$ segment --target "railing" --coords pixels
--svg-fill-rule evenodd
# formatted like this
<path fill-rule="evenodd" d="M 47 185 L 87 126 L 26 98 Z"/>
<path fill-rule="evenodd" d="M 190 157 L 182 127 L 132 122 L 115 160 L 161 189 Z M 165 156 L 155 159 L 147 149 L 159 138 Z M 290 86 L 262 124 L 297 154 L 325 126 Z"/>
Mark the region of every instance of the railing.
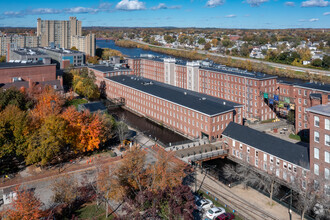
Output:
<path fill-rule="evenodd" d="M 213 152 L 213 151 L 211 152 L 203 153 L 196 155 L 189 156 L 187 157 L 192 157 L 194 158 L 189 158 L 190 161 L 197 161 L 205 159 L 214 157 L 218 156 L 222 156 L 228 154 L 228 150 L 220 150 Z"/>

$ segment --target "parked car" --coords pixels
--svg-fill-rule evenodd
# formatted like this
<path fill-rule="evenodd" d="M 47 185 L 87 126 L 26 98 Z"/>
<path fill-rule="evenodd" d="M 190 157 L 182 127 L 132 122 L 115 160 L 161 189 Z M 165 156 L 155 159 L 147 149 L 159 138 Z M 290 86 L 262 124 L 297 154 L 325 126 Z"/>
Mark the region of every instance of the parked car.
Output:
<path fill-rule="evenodd" d="M 226 212 L 224 208 L 220 207 L 216 207 L 209 209 L 206 213 L 206 217 L 211 219 L 215 219 L 214 218 L 219 216 L 220 215 L 225 213 Z"/>
<path fill-rule="evenodd" d="M 196 204 L 198 208 L 199 211 L 201 211 L 209 209 L 213 207 L 213 202 L 211 200 L 207 199 L 202 199 L 198 201 L 197 200 Z"/>
<path fill-rule="evenodd" d="M 217 219 L 214 220 L 231 220 L 235 219 L 235 218 L 234 214 L 230 213 L 224 213 L 222 214 L 215 218 Z"/>

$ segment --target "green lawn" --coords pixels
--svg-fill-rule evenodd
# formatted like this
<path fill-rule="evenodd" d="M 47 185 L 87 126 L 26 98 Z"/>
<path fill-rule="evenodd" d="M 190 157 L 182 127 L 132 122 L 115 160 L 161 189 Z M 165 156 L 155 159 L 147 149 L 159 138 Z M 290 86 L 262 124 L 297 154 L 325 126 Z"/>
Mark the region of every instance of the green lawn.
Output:
<path fill-rule="evenodd" d="M 296 135 L 292 133 L 289 135 L 289 138 L 296 140 L 301 141 L 301 137 L 298 135 Z"/>
<path fill-rule="evenodd" d="M 216 201 L 214 198 L 215 197 L 212 197 L 208 194 L 204 193 L 206 192 L 200 191 L 198 192 L 201 193 L 204 198 L 209 199 L 213 202 L 214 206 L 218 207 L 222 207 L 225 208 L 227 214 L 228 213 L 233 213 L 232 211 L 234 210 L 227 208 L 229 207 L 225 207 L 225 205 L 223 203 L 219 202 L 219 200 Z M 234 213 L 235 215 L 235 220 L 242 220 L 242 218 L 241 218 L 236 214 L 238 213 Z"/>
<path fill-rule="evenodd" d="M 106 220 L 111 220 L 115 217 L 112 216 L 107 217 L 109 218 L 105 218 L 105 210 L 104 206 L 97 207 L 97 205 L 95 204 L 85 204 L 82 208 L 76 211 L 76 215 L 77 215 L 79 219 L 89 219 Z"/>
<path fill-rule="evenodd" d="M 68 101 L 66 102 L 66 106 L 69 106 L 74 105 L 77 109 L 79 104 L 84 104 L 89 102 L 85 99 L 74 99 L 70 101 Z"/>

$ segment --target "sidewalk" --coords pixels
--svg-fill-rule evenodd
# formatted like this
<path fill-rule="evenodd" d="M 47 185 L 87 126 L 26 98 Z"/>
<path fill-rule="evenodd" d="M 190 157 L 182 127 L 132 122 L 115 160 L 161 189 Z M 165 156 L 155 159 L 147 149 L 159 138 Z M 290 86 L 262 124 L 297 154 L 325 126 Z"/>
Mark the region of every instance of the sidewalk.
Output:
<path fill-rule="evenodd" d="M 289 220 L 289 215 L 288 208 L 282 205 L 275 202 L 275 205 L 272 206 L 268 205 L 269 201 L 269 198 L 255 190 L 250 188 L 246 190 L 240 185 L 230 188 L 218 181 L 214 178 L 207 175 L 203 183 L 202 187 L 205 191 L 209 192 L 212 197 L 216 197 L 222 202 L 234 208 L 237 212 L 241 214 L 248 219 L 258 219 L 262 220 L 266 219 L 270 219 Z M 199 182 L 197 185 L 198 188 L 205 175 L 197 171 L 197 179 Z M 300 215 L 292 212 L 292 220 L 300 220 Z M 266 214 L 262 214 L 263 211 Z"/>

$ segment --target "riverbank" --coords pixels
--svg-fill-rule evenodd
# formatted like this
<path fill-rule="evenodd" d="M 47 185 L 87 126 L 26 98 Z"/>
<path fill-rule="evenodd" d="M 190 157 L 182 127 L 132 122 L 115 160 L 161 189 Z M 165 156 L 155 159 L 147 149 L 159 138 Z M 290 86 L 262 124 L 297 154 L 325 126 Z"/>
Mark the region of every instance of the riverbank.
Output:
<path fill-rule="evenodd" d="M 191 51 L 182 49 L 178 49 L 166 48 L 158 46 L 154 46 L 146 44 L 139 43 L 131 40 L 120 40 L 115 42 L 116 46 L 124 47 L 129 48 L 139 48 L 145 50 L 150 50 L 159 53 L 163 53 L 168 55 L 182 58 L 190 60 L 201 60 L 208 59 L 214 61 L 215 63 L 224 65 L 236 68 L 245 69 L 249 71 L 260 72 L 281 77 L 289 77 L 287 78 L 306 80 L 310 81 L 310 80 L 328 83 L 330 83 L 330 76 L 327 76 L 319 74 L 314 74 L 307 72 L 293 70 L 289 69 L 285 69 L 271 66 L 270 65 L 258 62 L 258 63 L 251 62 L 250 60 L 244 60 L 234 59 L 230 57 L 225 57 L 208 54 L 201 53 L 196 51 Z M 291 67 L 294 68 L 294 66 Z"/>

